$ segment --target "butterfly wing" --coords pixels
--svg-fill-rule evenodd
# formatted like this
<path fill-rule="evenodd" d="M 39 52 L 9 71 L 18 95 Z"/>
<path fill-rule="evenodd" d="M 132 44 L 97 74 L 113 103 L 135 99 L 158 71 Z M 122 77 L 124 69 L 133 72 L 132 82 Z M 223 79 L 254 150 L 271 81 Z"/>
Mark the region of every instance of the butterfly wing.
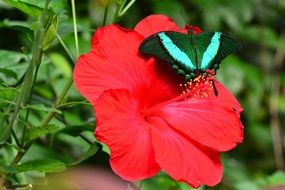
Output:
<path fill-rule="evenodd" d="M 238 53 L 236 52 L 240 51 L 241 47 L 240 43 L 231 37 L 227 35 L 223 34 L 221 34 L 221 40 L 220 47 L 218 53 L 215 58 L 211 64 L 210 69 L 215 67 L 218 68 L 220 62 L 229 55 L 233 53 Z"/>
<path fill-rule="evenodd" d="M 167 62 L 172 65 L 175 61 L 167 52 L 163 46 L 158 35 L 160 33 L 157 33 L 147 38 L 140 44 L 139 49 L 140 52 L 145 55 L 150 55 L 160 59 Z"/>
<path fill-rule="evenodd" d="M 208 69 L 215 71 L 217 70 L 221 61 L 230 54 L 239 51 L 241 47 L 237 41 L 230 37 L 220 32 L 206 32 L 195 35 L 190 31 L 188 35 L 177 32 L 167 31 L 163 32 L 159 32 L 145 39 L 141 44 L 139 48 L 140 52 L 147 55 L 151 55 L 169 63 L 178 73 L 184 75 L 186 80 L 194 77 L 197 71 L 204 72 Z"/>
<path fill-rule="evenodd" d="M 164 32 L 160 32 L 153 35 L 145 39 L 140 46 L 139 50 L 141 53 L 154 56 L 169 63 L 172 67 L 172 68 L 176 69 L 179 74 L 185 75 L 185 78 L 191 78 L 190 75 L 192 75 L 197 68 L 195 63 L 194 65 L 194 51 L 193 47 L 190 42 L 188 35 L 177 32 L 166 31 Z"/>
<path fill-rule="evenodd" d="M 205 71 L 208 69 L 212 69 L 211 66 L 211 65 L 215 58 L 218 53 L 218 52 L 220 45 L 220 41 L 221 33 L 219 32 L 205 32 L 195 36 L 195 42 L 197 45 L 197 54 L 199 66 L 198 67 L 200 71 Z"/>
<path fill-rule="evenodd" d="M 204 72 L 208 69 L 216 71 L 218 68 L 221 61 L 230 54 L 233 53 L 237 52 L 240 48 L 240 44 L 235 40 L 228 36 L 220 32 L 204 32 L 206 33 L 202 33 L 195 36 L 195 41 L 197 45 L 197 52 L 199 61 L 199 65 L 198 69 L 203 72 Z"/>

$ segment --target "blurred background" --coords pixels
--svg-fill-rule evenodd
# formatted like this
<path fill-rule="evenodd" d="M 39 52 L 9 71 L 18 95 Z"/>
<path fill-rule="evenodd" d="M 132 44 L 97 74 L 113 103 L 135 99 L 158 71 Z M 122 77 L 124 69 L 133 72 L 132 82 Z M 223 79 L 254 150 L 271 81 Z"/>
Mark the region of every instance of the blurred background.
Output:
<path fill-rule="evenodd" d="M 201 187 L 200 190 L 256 190 L 263 189 L 270 190 L 285 189 L 285 132 L 285 69 L 284 65 L 285 45 L 285 0 L 141 0 L 137 0 L 123 16 L 116 20 L 121 26 L 132 28 L 143 18 L 151 14 L 164 14 L 172 18 L 181 28 L 186 24 L 195 25 L 206 31 L 210 30 L 221 31 L 232 36 L 242 44 L 242 49 L 238 54 L 230 56 L 223 61 L 217 74 L 217 78 L 235 95 L 244 108 L 242 119 L 245 127 L 244 142 L 232 151 L 223 154 L 224 175 L 221 183 L 213 188 Z M 66 104 L 62 106 L 51 122 L 56 130 L 38 138 L 23 158 L 22 162 L 28 161 L 32 159 L 52 158 L 63 163 L 71 163 L 109 169 L 107 148 L 96 143 L 91 151 L 90 147 L 94 143 L 93 132 L 95 124 L 92 108 L 72 86 L 65 99 Z M 57 34 L 61 37 L 53 40 L 43 57 L 43 61 L 38 71 L 38 77 L 33 91 L 32 106 L 29 117 L 29 122 L 36 126 L 48 111 L 66 82 L 72 76 L 73 62 L 62 46 L 59 39 L 63 41 L 73 57 L 77 54 L 75 50 L 70 2 L 65 0 L 53 0 L 50 6 L 57 15 Z M 0 0 L 0 99 L 12 100 L 17 92 L 16 87 L 28 66 L 30 49 L 32 45 L 34 18 L 28 7 L 44 7 L 44 1 L 32 0 L 20 0 L 28 6 L 24 9 L 12 7 L 12 1 L 8 3 Z M 76 6 L 79 49 L 80 54 L 88 52 L 90 48 L 90 40 L 94 31 L 104 23 L 112 23 L 117 1 L 107 0 L 76 0 Z M 186 190 L 191 189 L 188 185 L 173 181 L 161 171 L 157 176 L 134 184 L 144 190 Z M 40 178 L 51 172 L 40 170 L 32 172 L 27 169 L 19 174 L 15 174 L 12 181 L 30 184 L 36 178 Z M 7 165 L 16 154 L 11 141 L 0 151 L 0 165 Z M 0 101 L 0 111 L 4 112 L 8 101 Z M 63 170 L 66 166 L 61 167 L 56 172 Z M 18 129 L 17 134 L 22 132 Z M 134 188 L 129 185 L 129 189 Z"/>

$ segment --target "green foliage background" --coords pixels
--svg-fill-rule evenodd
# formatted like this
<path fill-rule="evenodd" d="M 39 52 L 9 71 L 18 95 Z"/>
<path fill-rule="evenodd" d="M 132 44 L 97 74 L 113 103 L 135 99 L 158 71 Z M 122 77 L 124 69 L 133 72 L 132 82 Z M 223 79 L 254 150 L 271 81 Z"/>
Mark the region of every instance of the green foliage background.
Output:
<path fill-rule="evenodd" d="M 284 65 L 285 45 L 285 0 L 174 0 L 139 0 L 135 1 L 113 0 L 97 0 L 75 1 L 78 40 L 74 35 L 74 26 L 72 14 L 72 0 L 50 0 L 49 9 L 45 10 L 45 1 L 33 0 L 0 0 L 0 175 L 0 189 L 21 187 L 21 189 L 32 189 L 31 184 L 37 189 L 35 179 L 46 179 L 49 173 L 62 172 L 72 166 L 108 167 L 108 149 L 95 141 L 93 134 L 95 123 L 92 108 L 75 89 L 72 83 L 72 70 L 78 55 L 89 51 L 91 38 L 96 28 L 116 21 L 123 26 L 131 28 L 144 17 L 151 14 L 164 14 L 172 18 L 181 26 L 187 24 L 199 26 L 203 30 L 217 30 L 229 34 L 239 40 L 243 47 L 242 51 L 237 55 L 232 55 L 223 61 L 217 75 L 218 79 L 234 93 L 244 108 L 242 119 L 245 127 L 244 142 L 235 149 L 222 155 L 224 166 L 224 174 L 222 182 L 213 188 L 203 187 L 199 189 L 224 190 L 249 190 L 285 188 L 284 156 L 285 140 L 285 69 Z M 167 175 L 161 172 L 157 176 L 135 184 L 143 190 L 182 190 L 191 189 L 188 185 L 172 181 Z"/>

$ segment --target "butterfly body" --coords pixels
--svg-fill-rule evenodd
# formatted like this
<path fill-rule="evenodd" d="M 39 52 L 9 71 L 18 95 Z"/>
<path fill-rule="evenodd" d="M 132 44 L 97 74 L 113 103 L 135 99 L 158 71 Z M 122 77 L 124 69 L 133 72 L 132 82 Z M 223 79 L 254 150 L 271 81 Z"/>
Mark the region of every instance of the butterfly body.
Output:
<path fill-rule="evenodd" d="M 184 75 L 185 79 L 188 80 L 195 77 L 197 73 L 204 73 L 209 71 L 215 73 L 218 68 L 221 61 L 227 56 L 232 53 L 236 52 L 240 49 L 240 45 L 237 41 L 226 35 L 220 32 L 205 32 L 195 35 L 192 30 L 189 30 L 188 34 L 170 31 L 159 32 L 145 39 L 140 45 L 139 50 L 142 54 L 149 55 L 153 56 L 169 63 L 172 68 L 177 71 L 178 74 Z"/>

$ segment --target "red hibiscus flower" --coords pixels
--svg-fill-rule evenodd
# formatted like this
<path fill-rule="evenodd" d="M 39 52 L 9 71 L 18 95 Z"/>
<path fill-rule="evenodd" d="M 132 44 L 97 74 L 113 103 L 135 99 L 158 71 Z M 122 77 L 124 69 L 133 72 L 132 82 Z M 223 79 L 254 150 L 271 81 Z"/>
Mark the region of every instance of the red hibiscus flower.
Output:
<path fill-rule="evenodd" d="M 219 96 L 215 96 L 212 84 L 213 76 L 200 76 L 181 87 L 184 82 L 182 77 L 178 75 L 165 63 L 160 62 L 152 58 L 147 58 L 139 53 L 138 48 L 141 42 L 147 37 L 159 31 L 178 31 L 186 33 L 189 27 L 196 33 L 201 31 L 195 27 L 187 26 L 182 30 L 170 19 L 161 15 L 152 15 L 139 22 L 134 29 L 126 29 L 116 25 L 111 25 L 98 29 L 94 35 L 90 52 L 80 57 L 74 71 L 74 79 L 76 87 L 94 106 L 97 126 L 95 132 L 96 139 L 110 147 L 110 164 L 115 173 L 127 180 L 131 181 L 144 179 L 150 177 L 163 170 L 176 180 L 186 182 L 193 187 L 198 187 L 203 184 L 212 186 L 220 182 L 222 174 L 222 167 L 220 159 L 220 153 L 234 148 L 237 144 L 242 142 L 243 136 L 243 127 L 240 121 L 241 106 L 231 93 L 216 80 L 215 84 Z"/>

